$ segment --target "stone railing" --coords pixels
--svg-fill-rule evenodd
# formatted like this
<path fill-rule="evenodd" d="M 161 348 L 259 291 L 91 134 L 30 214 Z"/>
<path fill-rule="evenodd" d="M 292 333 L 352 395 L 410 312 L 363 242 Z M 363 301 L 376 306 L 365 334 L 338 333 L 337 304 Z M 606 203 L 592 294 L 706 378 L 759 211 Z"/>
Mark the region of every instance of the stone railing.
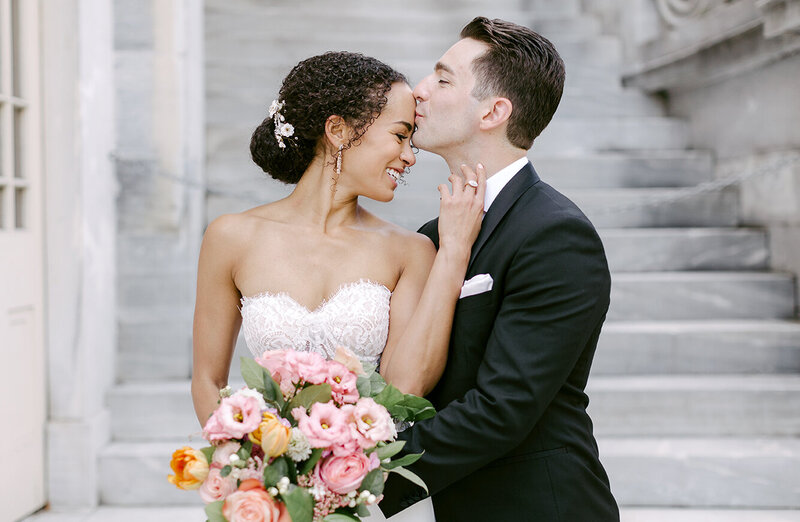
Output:
<path fill-rule="evenodd" d="M 621 15 L 628 67 L 625 73 L 625 83 L 649 90 L 668 89 L 678 84 L 699 83 L 718 80 L 730 72 L 731 67 L 739 73 L 743 65 L 751 66 L 770 61 L 800 49 L 800 0 L 638 0 L 630 3 L 624 3 Z M 712 62 L 696 58 L 705 51 L 717 47 Z"/>

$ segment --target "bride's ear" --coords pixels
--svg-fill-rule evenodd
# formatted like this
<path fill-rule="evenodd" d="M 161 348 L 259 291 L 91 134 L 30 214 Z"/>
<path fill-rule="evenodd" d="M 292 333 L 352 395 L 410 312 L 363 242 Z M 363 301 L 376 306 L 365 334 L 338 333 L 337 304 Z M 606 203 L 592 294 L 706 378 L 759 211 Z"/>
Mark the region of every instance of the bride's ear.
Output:
<path fill-rule="evenodd" d="M 336 149 L 341 145 L 345 145 L 349 140 L 350 130 L 343 117 L 336 115 L 330 115 L 325 122 L 325 134 L 328 141 Z"/>
<path fill-rule="evenodd" d="M 511 101 L 506 98 L 499 97 L 491 99 L 493 103 L 487 106 L 480 122 L 480 130 L 490 130 L 500 126 L 507 122 L 511 115 L 513 108 Z"/>

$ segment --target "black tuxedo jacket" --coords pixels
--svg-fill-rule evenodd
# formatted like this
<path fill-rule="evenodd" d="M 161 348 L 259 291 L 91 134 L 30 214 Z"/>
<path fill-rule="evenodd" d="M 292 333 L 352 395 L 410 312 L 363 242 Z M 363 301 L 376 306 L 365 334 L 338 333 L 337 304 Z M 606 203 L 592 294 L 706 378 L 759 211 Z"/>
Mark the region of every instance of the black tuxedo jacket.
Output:
<path fill-rule="evenodd" d="M 456 307 L 446 369 L 435 389 L 427 396 L 438 410 L 436 417 L 417 423 L 398 437 L 407 442 L 403 453 L 426 452 L 418 462 L 408 467 L 426 481 L 432 496 L 437 522 L 504 521 L 529 521 L 602 522 L 619 520 L 618 508 L 610 490 L 607 474 L 601 464 L 587 411 L 588 398 L 584 391 L 601 327 L 609 305 L 610 277 L 602 244 L 592 224 L 571 201 L 541 180 L 529 163 L 508 182 L 485 215 L 479 235 L 473 247 L 466 279 L 485 272 L 493 278 L 493 290 L 460 299 Z M 380 506 L 387 517 L 426 497 L 424 490 L 391 473 Z M 438 219 L 419 229 L 438 245 Z"/>

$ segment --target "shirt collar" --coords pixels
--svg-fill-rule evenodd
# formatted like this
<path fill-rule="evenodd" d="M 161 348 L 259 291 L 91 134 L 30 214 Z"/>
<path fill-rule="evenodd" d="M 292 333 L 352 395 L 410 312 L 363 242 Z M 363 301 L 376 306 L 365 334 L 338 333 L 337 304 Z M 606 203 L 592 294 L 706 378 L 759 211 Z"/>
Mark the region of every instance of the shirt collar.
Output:
<path fill-rule="evenodd" d="M 528 163 L 528 157 L 522 157 L 499 171 L 487 179 L 484 203 L 484 211 L 488 211 L 491 205 L 501 191 L 505 186 L 514 176 L 518 172 Z"/>

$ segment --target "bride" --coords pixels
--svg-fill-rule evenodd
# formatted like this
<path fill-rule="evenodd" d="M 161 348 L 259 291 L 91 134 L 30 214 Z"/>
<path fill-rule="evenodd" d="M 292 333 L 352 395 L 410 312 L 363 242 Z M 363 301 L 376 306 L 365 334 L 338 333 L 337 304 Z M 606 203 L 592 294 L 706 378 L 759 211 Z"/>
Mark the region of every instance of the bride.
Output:
<path fill-rule="evenodd" d="M 411 143 L 416 102 L 405 77 L 380 61 L 356 53 L 331 52 L 302 61 L 285 77 L 277 99 L 251 139 L 252 159 L 273 178 L 297 186 L 287 198 L 242 212 L 217 218 L 207 228 L 200 253 L 194 324 L 192 395 L 198 419 L 202 425 L 217 405 L 220 389 L 226 385 L 237 335 L 241 327 L 252 354 L 279 348 L 308 349 L 330 358 L 340 344 L 349 348 L 364 361 L 378 364 L 382 377 L 404 392 L 423 396 L 433 388 L 444 370 L 453 314 L 466 271 L 472 244 L 479 232 L 483 211 L 485 172 L 462 167 L 464 179 L 451 174 L 452 192 L 443 184 L 439 188 L 442 198 L 439 223 L 440 245 L 438 252 L 426 237 L 381 220 L 358 205 L 359 196 L 390 202 L 399 179 L 415 161 Z M 434 520 L 430 501 L 392 519 Z M 378 512 L 369 519 L 383 519 Z"/>

